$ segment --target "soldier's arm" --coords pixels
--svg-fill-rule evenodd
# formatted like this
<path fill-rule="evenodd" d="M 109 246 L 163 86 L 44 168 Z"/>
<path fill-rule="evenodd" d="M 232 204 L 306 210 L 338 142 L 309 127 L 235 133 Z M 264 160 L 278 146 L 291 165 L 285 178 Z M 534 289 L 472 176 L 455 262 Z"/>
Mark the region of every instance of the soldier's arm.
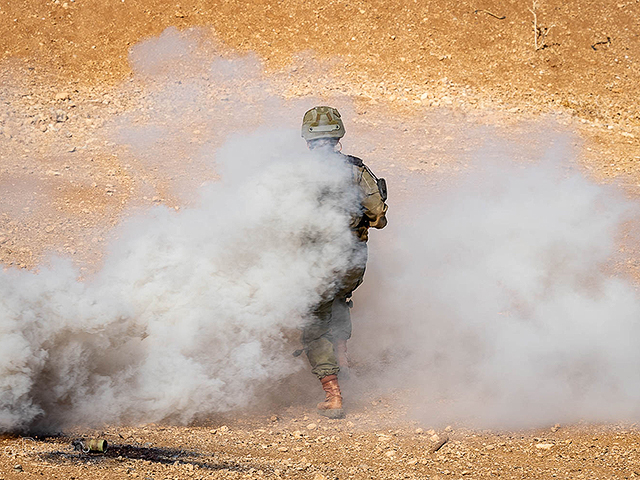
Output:
<path fill-rule="evenodd" d="M 367 218 L 370 227 L 380 229 L 385 227 L 387 223 L 386 213 L 388 208 L 381 195 L 376 178 L 368 168 L 364 166 L 360 182 L 364 195 L 362 202 L 364 216 Z"/>

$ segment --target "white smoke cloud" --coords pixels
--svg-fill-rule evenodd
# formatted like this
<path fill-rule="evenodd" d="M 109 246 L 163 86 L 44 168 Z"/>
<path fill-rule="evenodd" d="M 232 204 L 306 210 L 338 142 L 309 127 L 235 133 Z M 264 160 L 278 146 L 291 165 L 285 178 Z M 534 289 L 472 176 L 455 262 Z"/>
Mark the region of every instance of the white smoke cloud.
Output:
<path fill-rule="evenodd" d="M 223 178 L 202 188 L 199 205 L 179 212 L 159 206 L 144 214 L 129 219 L 118 231 L 100 272 L 87 281 L 77 281 L 78 272 L 65 260 L 55 260 L 37 273 L 7 270 L 0 275 L 0 431 L 30 427 L 49 428 L 76 423 L 173 420 L 185 423 L 202 414 L 227 411 L 251 404 L 263 380 L 279 380 L 298 368 L 302 360 L 293 360 L 284 333 L 301 325 L 307 312 L 346 270 L 355 239 L 348 227 L 352 212 L 348 205 L 358 205 L 350 167 L 337 157 L 307 151 L 295 130 L 277 133 L 262 131 L 235 137 L 215 157 Z"/>
<path fill-rule="evenodd" d="M 640 353 L 634 343 L 640 333 L 640 296 L 628 278 L 612 273 L 611 265 L 616 261 L 623 225 L 640 213 L 636 204 L 626 199 L 615 186 L 595 184 L 578 171 L 570 171 L 571 152 L 561 146 L 566 139 L 560 137 L 539 162 L 524 164 L 513 163 L 506 158 L 483 161 L 497 150 L 480 152 L 477 165 L 436 194 L 417 188 L 412 201 L 396 207 L 387 234 L 375 248 L 381 252 L 371 257 L 369 277 L 356 300 L 360 307 L 356 312 L 355 351 L 378 369 L 374 378 L 382 387 L 406 389 L 415 416 L 429 422 L 461 421 L 481 426 L 522 427 L 584 419 L 593 421 L 637 419 L 640 412 Z"/>
<path fill-rule="evenodd" d="M 138 107 L 106 123 L 106 138 L 128 149 L 134 173 L 138 160 L 159 170 L 176 195 L 193 203 L 179 212 L 161 206 L 136 215 L 115 230 L 101 270 L 81 281 L 70 261 L 54 258 L 36 273 L 12 270 L 0 271 L 0 431 L 85 424 L 171 420 L 184 423 L 207 414 L 232 411 L 253 404 L 265 390 L 264 382 L 277 383 L 307 365 L 303 359 L 292 359 L 287 338 L 303 322 L 306 313 L 347 267 L 353 240 L 344 206 L 353 201 L 348 168 L 306 150 L 293 126 L 313 101 L 283 103 L 263 74 L 263 65 L 252 55 L 231 59 L 222 57 L 195 32 L 170 30 L 133 48 L 130 61 L 145 89 Z M 598 185 L 569 168 L 574 152 L 550 147 L 544 159 L 530 158 L 535 149 L 515 151 L 498 142 L 494 148 L 478 152 L 473 169 L 454 178 L 429 178 L 432 192 L 417 175 L 408 180 L 390 177 L 390 226 L 371 235 L 370 259 L 365 282 L 354 294 L 352 356 L 359 366 L 345 386 L 347 407 L 365 387 L 381 394 L 394 389 L 420 419 L 431 422 L 457 421 L 486 426 L 527 426 L 559 421 L 637 419 L 640 394 L 639 352 L 634 347 L 640 315 L 640 298 L 630 280 L 611 271 L 624 222 L 639 218 L 637 207 L 612 186 Z M 358 126 L 349 122 L 350 106 L 340 104 L 349 132 L 357 131 L 379 165 L 402 156 L 401 145 L 393 142 L 395 127 L 388 114 Z M 511 157 L 523 158 L 531 163 L 512 163 Z M 414 150 L 424 140 L 413 136 Z"/>

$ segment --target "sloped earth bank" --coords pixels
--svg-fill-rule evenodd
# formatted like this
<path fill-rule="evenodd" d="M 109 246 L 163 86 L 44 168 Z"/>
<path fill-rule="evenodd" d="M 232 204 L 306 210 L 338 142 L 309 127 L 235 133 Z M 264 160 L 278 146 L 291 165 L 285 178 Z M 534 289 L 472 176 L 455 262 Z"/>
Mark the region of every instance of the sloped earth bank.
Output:
<path fill-rule="evenodd" d="M 362 156 L 377 173 L 388 178 L 392 194 L 390 218 L 403 206 L 416 201 L 416 192 L 444 190 L 469 168 L 504 157 L 524 165 L 560 155 L 560 168 L 601 182 L 616 181 L 633 203 L 640 183 L 637 99 L 637 2 L 539 5 L 539 19 L 554 27 L 546 38 L 548 46 L 536 53 L 525 4 L 408 3 L 391 11 L 378 4 L 284 5 L 218 5 L 131 3 L 127 1 L 107 6 L 80 2 L 6 3 L 1 8 L 5 60 L 0 65 L 0 259 L 7 268 L 37 271 L 52 252 L 72 258 L 84 279 L 99 271 L 115 226 L 135 212 L 161 203 L 178 212 L 197 201 L 197 187 L 217 178 L 214 152 L 231 135 L 258 127 L 296 129 L 302 111 L 318 102 L 334 104 L 343 111 L 348 132 L 343 151 Z M 526 410 L 506 424 L 486 419 L 483 408 L 439 416 L 455 398 L 440 398 L 437 391 L 423 397 L 427 409 L 417 409 L 411 383 L 380 385 L 369 362 L 372 350 L 358 341 L 358 322 L 367 322 L 366 311 L 355 309 L 354 378 L 345 382 L 348 406 L 346 420 L 328 420 L 314 414 L 319 388 L 300 362 L 293 376 L 277 386 L 265 385 L 264 396 L 241 411 L 202 418 L 187 426 L 162 423 L 99 427 L 69 426 L 58 436 L 6 435 L 0 439 L 0 478 L 7 478 L 398 478 L 630 478 L 640 475 L 637 446 L 640 434 L 635 424 L 614 422 L 638 417 L 599 405 L 598 415 L 580 411 L 577 418 L 566 414 L 572 404 L 529 422 Z M 634 280 L 639 263 L 634 244 L 618 236 L 622 256 L 607 268 Z M 371 275 L 360 297 L 361 303 L 374 292 L 377 259 L 387 247 L 383 232 L 373 232 Z M 74 452 L 71 441 L 84 437 L 104 438 L 112 445 L 105 456 Z M 183 34 L 173 29 L 128 55 L 128 46 L 169 26 L 186 27 L 196 24 L 208 27 Z M 381 341 L 381 356 L 394 348 Z M 609 392 L 590 391 L 584 396 L 607 396 Z M 222 62 L 211 72 L 207 67 L 215 60 Z M 124 16 L 128 21 L 100 22 Z"/>

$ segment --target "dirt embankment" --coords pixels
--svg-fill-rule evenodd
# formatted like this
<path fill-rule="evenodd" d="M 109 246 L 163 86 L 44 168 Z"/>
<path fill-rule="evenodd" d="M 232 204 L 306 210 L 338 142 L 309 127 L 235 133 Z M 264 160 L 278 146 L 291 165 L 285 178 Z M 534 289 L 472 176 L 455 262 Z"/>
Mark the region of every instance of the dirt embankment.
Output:
<path fill-rule="evenodd" d="M 144 38 L 157 35 L 168 27 L 205 26 L 233 50 L 256 52 L 274 67 L 284 65 L 298 52 L 311 51 L 323 58 L 339 56 L 342 61 L 334 67 L 348 79 L 364 86 L 367 94 L 414 101 L 430 91 L 433 82 L 449 81 L 469 89 L 469 93 L 487 95 L 495 102 L 508 103 L 513 108 L 531 105 L 567 109 L 585 118 L 631 127 L 640 125 L 640 113 L 636 102 L 640 81 L 639 53 L 640 3 L 634 0 L 563 2 L 552 0 L 529 2 L 484 0 L 477 2 L 442 0 L 430 2 L 403 0 L 392 4 L 381 1 L 317 1 L 251 2 L 235 1 L 207 2 L 190 0 L 177 2 L 140 1 L 59 0 L 44 2 L 31 1 L 5 2 L 0 6 L 0 59 L 25 58 L 31 67 L 47 67 L 63 82 L 77 80 L 85 83 L 118 82 L 130 73 L 126 55 L 130 46 Z"/>

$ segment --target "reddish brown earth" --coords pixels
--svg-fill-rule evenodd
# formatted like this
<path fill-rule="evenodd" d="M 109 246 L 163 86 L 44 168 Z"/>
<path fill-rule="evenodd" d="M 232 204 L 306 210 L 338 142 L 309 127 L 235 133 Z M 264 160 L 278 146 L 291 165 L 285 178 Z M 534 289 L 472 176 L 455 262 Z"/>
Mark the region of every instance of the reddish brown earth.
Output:
<path fill-rule="evenodd" d="M 475 146 L 456 142 L 467 125 L 487 125 L 527 146 L 527 131 L 542 120 L 575 133 L 578 165 L 600 182 L 618 177 L 633 197 L 640 187 L 640 2 L 635 0 L 519 2 L 468 1 L 284 1 L 280 2 L 113 0 L 0 1 L 0 262 L 7 267 L 36 269 L 48 251 L 72 257 L 84 273 L 98 266 L 110 231 L 132 208 L 161 202 L 178 209 L 190 200 L 176 194 L 171 185 L 216 178 L 204 165 L 193 165 L 187 171 L 156 169 L 105 139 L 102 129 L 113 117 L 144 107 L 146 86 L 142 79 L 130 80 L 129 47 L 172 26 L 182 29 L 197 25 L 230 56 L 253 51 L 265 62 L 267 74 L 279 79 L 275 94 L 284 98 L 345 98 L 353 102 L 354 112 L 348 117 L 353 153 L 366 147 L 357 136 L 384 129 L 387 135 L 367 151 L 369 163 L 396 175 L 428 175 L 464 168 L 464 153 Z M 331 421 L 315 416 L 312 402 L 264 415 L 246 414 L 185 427 L 168 425 L 110 426 L 98 431 L 78 428 L 59 437 L 35 438 L 8 435 L 0 439 L 0 478 L 272 478 L 344 479 L 387 478 L 632 478 L 640 475 L 639 432 L 635 425 L 573 425 L 518 432 L 474 431 L 454 425 L 446 432 L 402 418 L 402 405 L 392 399 L 371 398 L 352 403 L 346 421 Z M 72 451 L 72 439 L 98 435 L 113 444 L 107 455 L 87 455 Z M 532 8 L 543 36 L 535 49 Z M 433 444 L 446 436 L 450 440 L 434 453 Z M 303 67 L 316 61 L 319 72 Z M 397 162 L 384 162 L 391 152 Z M 207 139 L 193 138 L 196 146 Z"/>

